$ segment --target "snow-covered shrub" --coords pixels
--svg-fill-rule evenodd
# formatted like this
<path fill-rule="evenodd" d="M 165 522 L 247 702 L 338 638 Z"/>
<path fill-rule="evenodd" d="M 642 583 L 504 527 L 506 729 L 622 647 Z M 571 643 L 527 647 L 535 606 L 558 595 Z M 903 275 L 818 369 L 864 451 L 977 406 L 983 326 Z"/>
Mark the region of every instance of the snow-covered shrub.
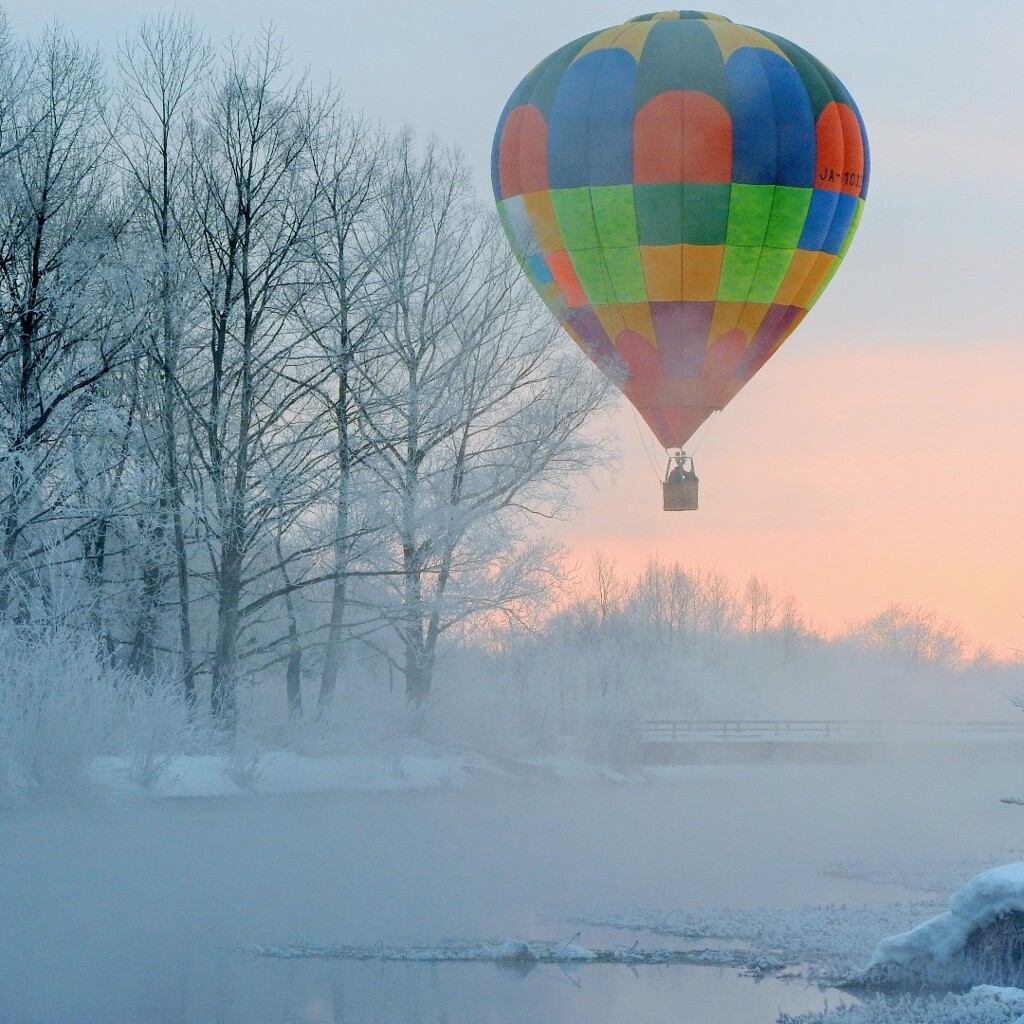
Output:
<path fill-rule="evenodd" d="M 144 681 L 111 666 L 94 637 L 58 624 L 42 630 L 5 625 L 0 632 L 0 803 L 18 802 L 34 791 L 63 792 L 83 785 L 90 762 L 103 755 L 125 758 L 132 779 L 147 785 L 157 774 L 167 753 L 193 749 L 201 737 L 190 721 L 183 698 L 159 681 Z"/>

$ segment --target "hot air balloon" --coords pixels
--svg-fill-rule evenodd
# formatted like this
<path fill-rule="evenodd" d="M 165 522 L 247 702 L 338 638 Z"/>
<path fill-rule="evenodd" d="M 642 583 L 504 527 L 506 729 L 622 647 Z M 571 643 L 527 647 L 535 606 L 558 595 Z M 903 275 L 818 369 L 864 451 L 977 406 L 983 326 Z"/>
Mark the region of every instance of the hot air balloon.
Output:
<path fill-rule="evenodd" d="M 728 403 L 788 337 L 830 282 L 856 231 L 868 189 L 869 157 L 864 123 L 848 90 L 822 62 L 784 38 L 707 13 L 680 11 L 644 15 L 573 41 L 539 63 L 515 89 L 498 122 L 492 153 L 493 187 L 502 224 L 527 277 L 574 340 L 621 389 L 670 455 L 664 507 L 696 508 L 696 477 L 683 447 L 705 420 Z"/>

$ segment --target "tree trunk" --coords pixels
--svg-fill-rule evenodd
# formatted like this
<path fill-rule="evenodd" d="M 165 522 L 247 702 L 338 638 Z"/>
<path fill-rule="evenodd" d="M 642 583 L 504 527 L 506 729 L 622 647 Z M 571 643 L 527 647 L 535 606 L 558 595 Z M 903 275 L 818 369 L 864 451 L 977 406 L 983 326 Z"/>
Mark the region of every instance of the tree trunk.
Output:
<path fill-rule="evenodd" d="M 339 376 L 337 403 L 335 409 L 338 462 L 338 480 L 334 550 L 334 564 L 335 578 L 332 589 L 330 623 L 323 664 L 318 699 L 318 714 L 322 715 L 331 702 L 336 689 L 342 657 L 343 633 L 347 594 L 346 572 L 348 555 L 348 512 L 350 479 L 352 471 L 352 455 L 348 427 L 348 392 L 347 369 L 343 368 Z"/>

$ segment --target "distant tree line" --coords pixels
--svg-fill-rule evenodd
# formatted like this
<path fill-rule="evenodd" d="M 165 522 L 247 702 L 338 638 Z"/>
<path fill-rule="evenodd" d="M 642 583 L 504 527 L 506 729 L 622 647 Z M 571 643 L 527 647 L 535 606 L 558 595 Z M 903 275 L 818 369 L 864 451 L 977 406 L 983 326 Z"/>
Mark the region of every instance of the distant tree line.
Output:
<path fill-rule="evenodd" d="M 302 679 L 314 680 L 319 708 L 329 705 L 354 651 L 375 653 L 398 673 L 414 706 L 427 698 L 440 645 L 490 615 L 511 615 L 544 595 L 554 567 L 551 549 L 528 532 L 531 516 L 564 514 L 573 478 L 590 472 L 603 448 L 585 428 L 609 396 L 599 374 L 580 373 L 578 354 L 553 340 L 555 328 L 521 277 L 492 214 L 475 205 L 464 160 L 451 149 L 384 131 L 346 110 L 334 91 L 314 88 L 291 68 L 280 38 L 267 31 L 249 46 L 213 47 L 185 16 L 171 15 L 144 24 L 109 64 L 58 27 L 27 43 L 0 26 L 0 619 L 39 630 L 58 618 L 98 638 L 111 662 L 142 678 L 172 679 L 192 708 L 207 700 L 216 722 L 233 729 L 241 681 L 277 675 L 293 715 L 302 714 Z"/>
<path fill-rule="evenodd" d="M 971 642 L 960 625 L 931 608 L 894 603 L 867 619 L 851 621 L 830 636 L 807 620 L 793 596 L 780 594 L 755 574 L 740 588 L 714 569 L 651 561 L 636 574 L 627 574 L 609 554 L 598 553 L 580 584 L 579 594 L 548 623 L 548 634 L 574 645 L 590 644 L 604 638 L 690 654 L 694 660 L 712 666 L 721 662 L 724 644 L 743 643 L 786 665 L 808 649 L 825 644 L 846 645 L 860 654 L 911 668 L 963 669 L 972 656 Z M 973 652 L 974 659 L 988 660 L 993 652 L 983 649 Z"/>

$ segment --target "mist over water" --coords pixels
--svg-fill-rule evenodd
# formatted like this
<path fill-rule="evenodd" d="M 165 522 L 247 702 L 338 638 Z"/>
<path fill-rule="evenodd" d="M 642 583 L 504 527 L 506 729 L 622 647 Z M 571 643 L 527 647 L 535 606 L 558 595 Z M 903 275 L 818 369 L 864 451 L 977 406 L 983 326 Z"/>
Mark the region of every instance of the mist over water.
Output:
<path fill-rule="evenodd" d="M 829 903 L 883 903 L 918 895 L 890 884 L 867 884 L 821 873 L 835 861 L 1011 856 L 1021 837 L 1021 811 L 997 801 L 1017 786 L 1014 764 L 951 761 L 851 766 L 707 767 L 654 771 L 646 785 L 477 781 L 465 790 L 389 796 L 333 795 L 177 802 L 49 805 L 3 815 L 0 831 L 0 953 L 3 963 L 0 1020 L 37 1022 L 154 1021 L 333 1020 L 277 1003 L 281 987 L 299 1001 L 342 988 L 356 1007 L 380 998 L 382 1015 L 404 985 L 436 985 L 419 1006 L 482 1008 L 452 1020 L 507 1020 L 510 982 L 491 967 L 384 968 L 390 981 L 381 989 L 351 980 L 371 977 L 367 965 L 252 963 L 234 951 L 245 944 L 412 942 L 457 939 L 568 939 L 577 929 L 571 918 L 613 914 L 638 907 L 653 909 L 791 907 Z M 663 980 L 671 971 L 643 971 L 651 985 L 637 985 L 627 969 L 583 968 L 568 1009 L 532 1018 L 572 1021 L 598 992 L 608 1020 L 642 1019 L 613 1013 L 620 984 L 667 1001 L 686 978 L 719 976 L 712 968 L 688 968 L 677 983 Z M 393 1016 L 355 1016 L 350 1019 L 404 1021 L 416 1001 L 404 995 Z M 801 1009 L 820 1004 L 820 994 L 782 985 Z M 771 1022 L 782 998 L 771 985 L 757 996 Z M 545 998 L 531 980 L 523 1006 Z M 606 940 L 583 925 L 581 943 Z"/>

